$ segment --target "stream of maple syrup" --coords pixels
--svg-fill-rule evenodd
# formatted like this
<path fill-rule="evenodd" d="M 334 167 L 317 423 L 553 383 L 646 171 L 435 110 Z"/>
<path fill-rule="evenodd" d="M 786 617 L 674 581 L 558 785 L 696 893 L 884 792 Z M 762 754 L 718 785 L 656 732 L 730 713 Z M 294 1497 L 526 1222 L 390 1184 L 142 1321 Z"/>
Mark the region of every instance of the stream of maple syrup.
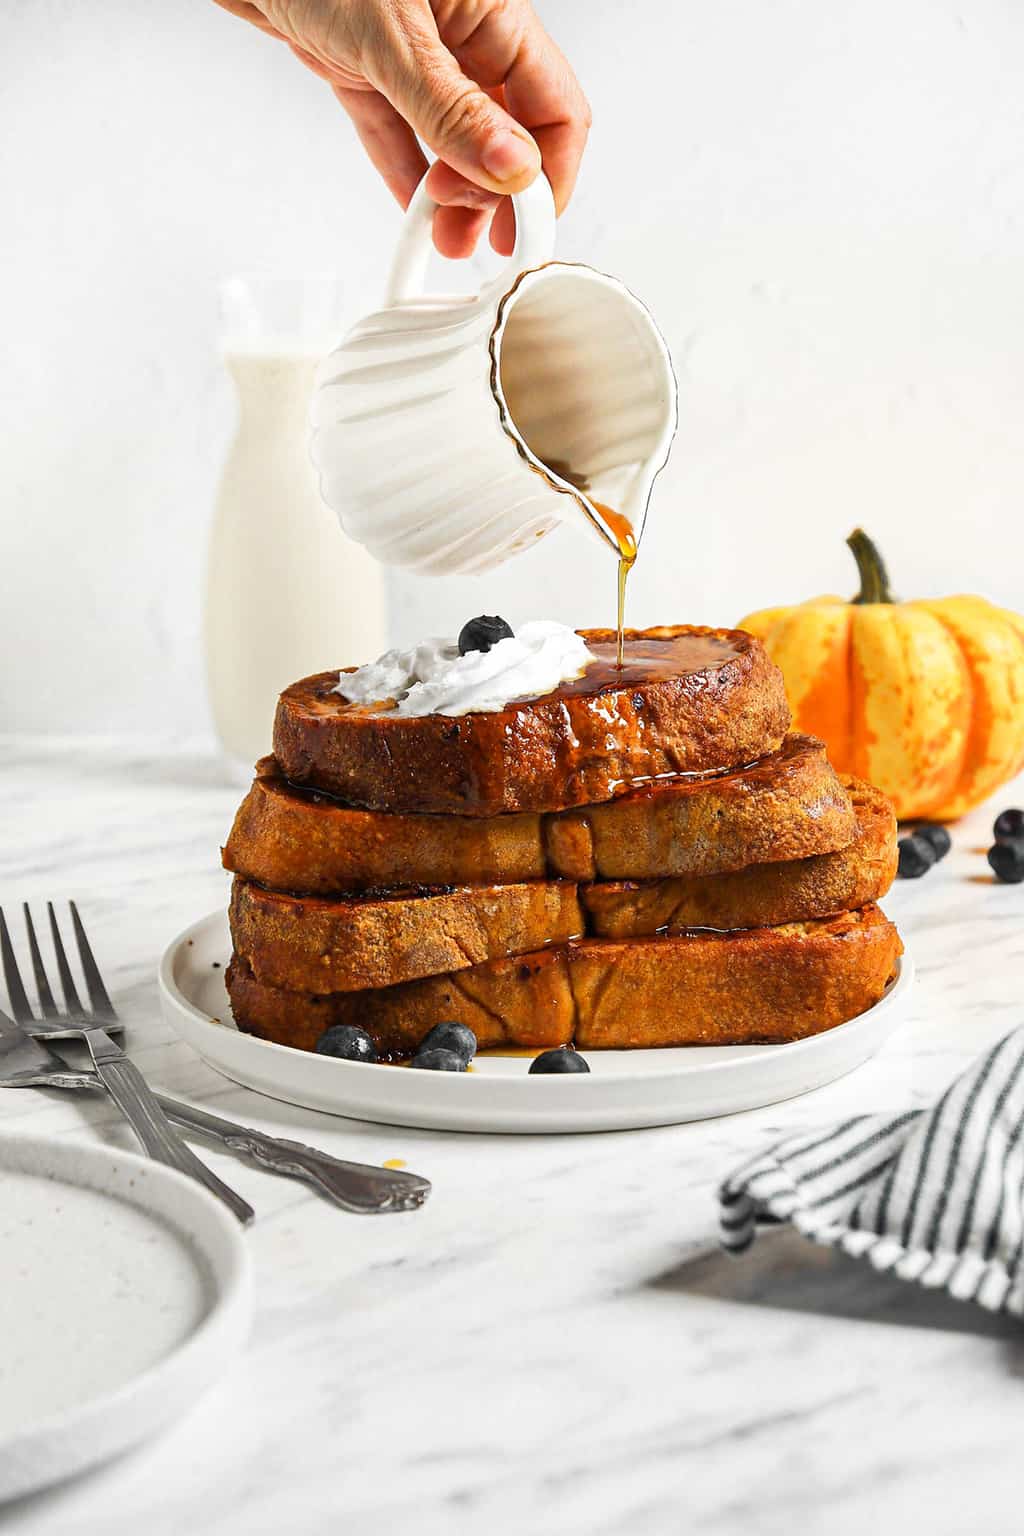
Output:
<path fill-rule="evenodd" d="M 628 576 L 637 556 L 637 547 L 632 523 L 624 514 L 602 503 L 592 500 L 592 504 L 615 541 L 619 551 L 617 605 L 617 636 L 616 665 L 621 671 L 624 659 L 624 630 L 626 587 Z"/>
<path fill-rule="evenodd" d="M 619 552 L 618 567 L 616 669 L 622 671 L 624 664 L 624 631 L 626 586 L 629 573 L 637 557 L 637 544 L 632 522 L 625 514 L 593 498 L 586 475 L 574 472 L 568 462 L 551 458 L 547 461 L 551 469 L 563 479 L 588 496 L 592 506 L 617 547 Z"/>

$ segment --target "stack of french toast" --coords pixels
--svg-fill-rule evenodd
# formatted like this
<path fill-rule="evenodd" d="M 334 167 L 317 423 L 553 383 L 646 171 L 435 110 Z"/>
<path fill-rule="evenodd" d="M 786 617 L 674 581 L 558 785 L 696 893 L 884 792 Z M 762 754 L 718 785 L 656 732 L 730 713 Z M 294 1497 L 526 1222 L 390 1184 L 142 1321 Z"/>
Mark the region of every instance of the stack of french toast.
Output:
<path fill-rule="evenodd" d="M 223 850 L 224 866 L 235 873 L 229 914 L 234 951 L 226 982 L 238 1027 L 265 1039 L 311 1051 L 329 1028 L 348 1023 L 368 1032 L 382 1059 L 409 1057 L 432 1026 L 456 1019 L 472 1028 L 481 1048 L 537 1050 L 573 1043 L 579 1050 L 790 1041 L 828 1029 L 864 1011 L 883 995 L 903 946 L 877 903 L 896 873 L 896 823 L 889 802 L 866 782 L 836 776 L 819 740 L 791 733 L 782 678 L 756 638 L 736 631 L 673 627 L 626 632 L 623 666 L 616 666 L 615 631 L 583 631 L 593 659 L 582 675 L 548 694 L 481 714 L 405 716 L 391 699 L 355 704 L 338 695 L 338 672 L 310 677 L 283 692 L 274 723 L 274 755 L 262 760 Z"/>

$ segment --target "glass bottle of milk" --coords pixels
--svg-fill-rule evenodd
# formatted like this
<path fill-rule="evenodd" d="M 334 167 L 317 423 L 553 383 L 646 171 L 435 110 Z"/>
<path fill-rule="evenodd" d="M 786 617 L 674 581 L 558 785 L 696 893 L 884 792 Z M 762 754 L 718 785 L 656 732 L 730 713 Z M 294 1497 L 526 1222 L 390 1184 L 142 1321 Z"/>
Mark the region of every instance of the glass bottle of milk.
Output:
<path fill-rule="evenodd" d="M 302 676 L 371 660 L 385 648 L 386 620 L 382 572 L 366 551 L 346 538 L 333 514 L 322 503 L 308 452 L 308 413 L 317 364 L 337 341 L 343 325 L 340 287 L 331 279 L 275 279 L 236 277 L 222 285 L 222 355 L 238 392 L 238 427 L 220 482 L 209 549 L 204 624 L 208 686 L 214 722 L 225 754 L 241 775 L 247 776 L 255 759 L 270 751 L 274 709 L 279 691 Z"/>

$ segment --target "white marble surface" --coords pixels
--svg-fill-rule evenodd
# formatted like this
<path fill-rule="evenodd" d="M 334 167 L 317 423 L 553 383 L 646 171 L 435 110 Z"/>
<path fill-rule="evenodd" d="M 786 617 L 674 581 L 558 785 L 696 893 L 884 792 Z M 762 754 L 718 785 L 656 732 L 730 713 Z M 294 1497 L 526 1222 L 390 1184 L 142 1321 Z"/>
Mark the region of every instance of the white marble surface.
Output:
<path fill-rule="evenodd" d="M 435 1194 L 421 1214 L 374 1219 L 345 1216 L 299 1188 L 210 1151 L 209 1160 L 259 1208 L 251 1237 L 259 1306 L 253 1339 L 239 1366 L 166 1437 L 114 1466 L 0 1513 L 11 1536 L 314 1533 L 660 1533 L 858 1533 L 871 1522 L 885 1531 L 1013 1530 L 1019 1521 L 1020 1384 L 1024 1347 L 1019 1326 L 870 1273 L 782 1234 L 764 1237 L 742 1261 L 716 1252 L 714 1183 L 733 1163 L 779 1133 L 882 1107 L 929 1102 L 974 1052 L 1021 1021 L 1024 888 L 993 885 L 983 858 L 992 806 L 956 828 L 954 853 L 923 881 L 899 885 L 887 904 L 915 955 L 920 977 L 911 1019 L 875 1061 L 833 1086 L 775 1108 L 677 1129 L 575 1138 L 477 1138 L 383 1128 L 335 1119 L 262 1099 L 217 1077 L 162 1025 L 153 975 L 168 936 L 227 897 L 216 851 L 238 796 L 209 757 L 179 748 L 0 741 L 0 897 L 9 912 L 23 899 L 77 897 L 114 993 L 131 1023 L 130 1051 L 157 1087 L 365 1161 L 399 1157 L 434 1180 Z M 2 1129 L 131 1143 L 107 1103 L 24 1090 L 0 1095 Z"/>

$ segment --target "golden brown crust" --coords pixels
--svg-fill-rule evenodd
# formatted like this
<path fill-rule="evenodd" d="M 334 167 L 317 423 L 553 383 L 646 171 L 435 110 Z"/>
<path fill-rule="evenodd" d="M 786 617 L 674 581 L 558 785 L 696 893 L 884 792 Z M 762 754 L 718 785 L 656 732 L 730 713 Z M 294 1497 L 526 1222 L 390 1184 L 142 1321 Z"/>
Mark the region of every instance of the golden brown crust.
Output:
<path fill-rule="evenodd" d="M 226 978 L 238 1027 L 261 1037 L 312 1050 L 323 1031 L 335 1023 L 352 1023 L 368 1030 L 384 1053 L 408 1054 L 433 1024 L 457 1017 L 475 1029 L 481 1048 L 508 1046 L 543 1048 L 573 1040 L 584 1049 L 787 1041 L 828 1029 L 865 1010 L 880 998 L 903 948 L 895 929 L 875 905 L 835 918 L 729 934 L 701 933 L 630 941 L 590 940 L 364 994 L 305 995 L 259 984 L 244 960 L 233 959 Z"/>
<path fill-rule="evenodd" d="M 273 889 L 325 895 L 348 890 L 384 889 L 413 884 L 469 884 L 549 878 L 646 880 L 668 875 L 707 875 L 762 862 L 800 858 L 850 845 L 856 834 L 856 817 L 848 794 L 826 759 L 824 746 L 814 738 L 788 735 L 780 750 L 749 768 L 698 780 L 682 780 L 629 791 L 602 806 L 544 816 L 528 813 L 489 818 L 386 814 L 349 807 L 315 791 L 294 788 L 281 778 L 271 757 L 257 765 L 258 776 L 237 814 L 222 856 L 226 867 Z"/>
<path fill-rule="evenodd" d="M 584 925 L 576 888 L 572 883 L 539 881 L 527 883 L 465 887 L 439 892 L 412 891 L 343 900 L 282 895 L 235 877 L 228 916 L 235 952 L 247 961 L 256 979 L 276 987 L 320 994 L 386 987 L 423 977 L 459 971 L 499 957 L 529 952 L 581 936 Z"/>
<path fill-rule="evenodd" d="M 351 807 L 318 792 L 289 785 L 270 756 L 257 764 L 257 777 L 238 810 L 223 853 L 224 867 L 278 890 L 326 895 L 350 890 L 539 879 L 547 876 L 539 815 L 528 813 L 488 818 L 451 817 L 425 814 L 393 815 Z"/>
<path fill-rule="evenodd" d="M 896 826 L 891 808 L 880 792 L 851 780 L 852 800 L 859 814 L 859 838 L 845 850 L 804 859 L 754 865 L 732 873 L 637 882 L 575 883 L 543 880 L 434 889 L 418 887 L 333 898 L 281 894 L 236 876 L 229 912 L 234 950 L 248 962 L 257 980 L 276 987 L 319 994 L 385 987 L 421 977 L 455 972 L 505 955 L 525 953 L 584 935 L 620 939 L 705 927 L 723 929 L 761 927 L 824 916 L 864 905 L 889 889 L 896 862 Z"/>
<path fill-rule="evenodd" d="M 457 974 L 433 977 L 374 992 L 315 995 L 274 988 L 257 983 L 245 961 L 235 956 L 225 972 L 234 1018 L 242 1030 L 273 1042 L 312 1051 L 323 1031 L 336 1024 L 352 1024 L 369 1031 L 382 1055 L 408 1056 L 432 1026 L 455 1018 L 473 1028 L 481 1049 L 510 1045 L 540 1050 L 568 1043 L 573 1033 L 575 1013 L 563 948 L 497 961 Z"/>
<path fill-rule="evenodd" d="M 847 846 L 856 836 L 857 824 L 850 798 L 828 761 L 824 745 L 814 738 L 793 734 L 786 738 L 780 750 L 749 766 L 715 778 L 655 784 L 633 790 L 609 802 L 569 811 L 547 820 L 545 830 L 549 867 L 565 877 L 583 880 L 636 878 L 720 873 L 758 863 L 797 859 Z"/>
<path fill-rule="evenodd" d="M 576 1042 L 581 1049 L 627 1048 L 748 1043 L 782 1043 L 824 1031 L 861 1013 L 880 999 L 903 948 L 895 929 L 876 906 L 832 918 L 725 934 L 702 933 L 627 942 L 593 941 L 568 949 L 570 980 L 577 1008 Z M 666 945 L 660 961 L 654 961 L 652 946 Z"/>
<path fill-rule="evenodd" d="M 831 915 L 858 908 L 883 897 L 895 877 L 897 858 L 897 824 L 891 804 L 881 792 L 860 780 L 846 780 L 858 822 L 858 837 L 845 848 L 803 858 L 756 864 L 719 874 L 686 876 L 652 881 L 584 884 L 579 887 L 588 932 L 601 937 L 621 939 L 702 927 L 724 929 L 767 927 Z"/>
<path fill-rule="evenodd" d="M 352 804 L 383 811 L 493 816 L 509 812 L 554 810 L 610 799 L 624 782 L 667 774 L 702 773 L 751 761 L 778 747 L 791 720 L 781 677 L 759 641 L 742 632 L 686 626 L 627 631 L 627 664 L 621 673 L 614 669 L 614 637 L 612 631 L 583 631 L 598 659 L 582 677 L 541 698 L 512 704 L 500 711 L 459 716 L 400 717 L 385 701 L 375 706 L 348 705 L 335 691 L 337 673 L 323 673 L 292 685 L 281 695 L 274 723 L 274 754 L 288 780 L 324 789 Z"/>

